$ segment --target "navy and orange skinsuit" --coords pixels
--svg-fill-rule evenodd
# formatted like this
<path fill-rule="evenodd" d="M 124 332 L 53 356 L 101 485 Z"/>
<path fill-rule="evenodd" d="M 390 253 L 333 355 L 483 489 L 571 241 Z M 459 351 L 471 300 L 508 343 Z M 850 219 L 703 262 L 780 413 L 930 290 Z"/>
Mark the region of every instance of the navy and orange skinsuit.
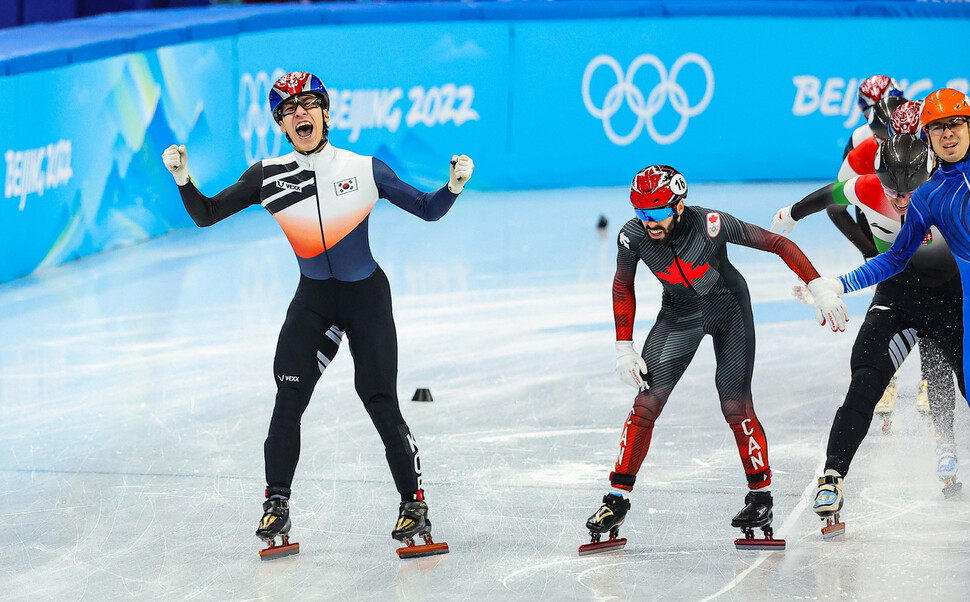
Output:
<path fill-rule="evenodd" d="M 632 340 L 636 303 L 633 283 L 638 265 L 642 260 L 663 285 L 661 310 L 641 352 L 647 367 L 647 388 L 639 393 L 622 432 L 620 454 L 610 478 L 612 486 L 632 491 L 639 469 L 647 454 L 653 427 L 673 389 L 689 365 L 704 335 L 712 335 L 716 361 L 715 382 L 723 415 L 733 431 L 750 488 L 755 489 L 769 485 L 771 478 L 765 434 L 752 406 L 751 387 L 755 348 L 755 333 L 747 283 L 727 258 L 727 242 L 776 253 L 805 283 L 818 277 L 817 271 L 792 241 L 724 213 L 687 205 L 667 240 L 660 245 L 650 239 L 638 218 L 625 223 L 618 237 L 617 269 L 613 285 L 613 302 L 617 341 Z"/>
<path fill-rule="evenodd" d="M 317 381 L 336 354 L 345 333 L 355 365 L 355 388 L 381 437 L 392 476 L 403 501 L 423 498 L 418 448 L 401 413 L 397 393 L 398 348 L 388 280 L 372 256 L 368 236 L 368 217 L 380 197 L 428 222 L 439 219 L 451 208 L 458 196 L 445 187 L 426 194 L 401 181 L 387 165 L 375 158 L 357 154 L 328 145 L 309 156 L 296 152 L 255 163 L 233 185 L 210 198 L 201 194 L 191 183 L 179 188 L 184 205 L 198 226 L 209 226 L 252 205 L 260 204 L 277 219 L 296 254 L 302 276 L 279 336 L 274 366 L 278 394 L 264 447 L 267 495 L 281 494 L 288 497 L 300 453 L 301 420 Z"/>

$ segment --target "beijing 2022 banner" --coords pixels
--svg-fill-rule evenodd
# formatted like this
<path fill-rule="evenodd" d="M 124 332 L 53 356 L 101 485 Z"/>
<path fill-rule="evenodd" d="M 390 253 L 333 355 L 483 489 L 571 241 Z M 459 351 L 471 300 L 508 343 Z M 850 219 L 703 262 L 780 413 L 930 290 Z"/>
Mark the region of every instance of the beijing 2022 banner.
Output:
<path fill-rule="evenodd" d="M 557 187 L 626 184 L 639 169 L 652 163 L 668 163 L 683 171 L 690 182 L 835 179 L 844 146 L 854 128 L 864 122 L 855 101 L 858 84 L 871 74 L 886 74 L 899 80 L 910 99 L 920 99 L 938 87 L 968 88 L 970 48 L 959 44 L 944 61 L 932 60 L 923 52 L 881 52 L 876 42 L 900 24 L 896 19 L 806 20 L 791 19 L 674 18 L 516 23 L 513 39 L 512 121 L 507 185 L 518 187 Z M 910 20 L 905 24 L 915 32 L 940 26 L 940 21 Z"/>
<path fill-rule="evenodd" d="M 4 195 L 0 205 L 0 283 L 79 256 L 125 245 L 192 224 L 159 157 L 168 144 L 187 144 L 192 175 L 209 195 L 231 184 L 253 162 L 292 150 L 269 113 L 267 95 L 272 81 L 289 70 L 311 71 L 321 77 L 331 93 L 331 139 L 336 146 L 381 158 L 406 180 L 426 189 L 445 184 L 451 155 L 464 152 L 476 160 L 475 190 L 627 185 L 633 174 L 648 163 L 668 163 L 680 169 L 690 182 L 709 182 L 835 179 L 847 139 L 862 119 L 854 99 L 860 80 L 877 72 L 895 77 L 914 100 L 943 85 L 968 90 L 968 45 L 954 45 L 945 60 L 931 60 L 917 52 L 882 52 L 872 46 L 899 22 L 876 19 L 798 19 L 671 18 L 667 19 L 481 21 L 320 26 L 249 33 L 226 30 L 228 36 L 19 75 L 0 77 L 0 108 L 8 118 L 0 134 L 4 163 Z M 939 20 L 909 20 L 906 26 L 916 31 L 940 26 Z"/>

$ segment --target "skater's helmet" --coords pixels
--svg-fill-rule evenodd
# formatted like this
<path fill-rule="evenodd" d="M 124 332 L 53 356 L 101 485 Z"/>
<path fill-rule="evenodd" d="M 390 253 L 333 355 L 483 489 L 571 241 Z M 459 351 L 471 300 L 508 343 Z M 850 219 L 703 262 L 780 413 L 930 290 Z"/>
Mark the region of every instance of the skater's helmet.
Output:
<path fill-rule="evenodd" d="M 970 102 L 965 94 L 956 90 L 948 88 L 943 88 L 933 92 L 924 100 L 921 115 L 921 124 L 924 129 L 932 122 L 957 116 L 965 116 L 970 117 Z"/>
<path fill-rule="evenodd" d="M 868 123 L 874 137 L 883 140 L 889 137 L 889 127 L 893 113 L 896 109 L 907 101 L 903 96 L 887 96 L 877 101 L 870 112 L 868 118 Z"/>
<path fill-rule="evenodd" d="M 313 93 L 322 99 L 322 109 L 329 110 L 329 95 L 320 78 L 310 73 L 297 71 L 288 73 L 277 80 L 272 87 L 269 93 L 269 105 L 274 118 L 278 123 L 282 121 L 281 105 L 287 100 L 295 96 L 307 93 Z"/>
<path fill-rule="evenodd" d="M 915 135 L 908 133 L 901 133 L 891 137 L 881 144 L 877 153 L 874 163 L 876 174 L 885 189 L 895 192 L 907 193 L 913 191 L 929 179 L 933 169 L 933 158 L 925 142 Z"/>
<path fill-rule="evenodd" d="M 903 91 L 896 80 L 884 75 L 873 75 L 863 81 L 858 88 L 857 101 L 860 108 L 864 113 L 874 106 L 879 100 L 887 96 L 902 96 Z"/>
<path fill-rule="evenodd" d="M 921 130 L 920 123 L 920 116 L 922 109 L 922 105 L 921 101 L 906 101 L 893 111 L 888 130 L 889 136 L 902 133 L 908 133 L 920 136 L 925 138 L 925 133 Z"/>
<path fill-rule="evenodd" d="M 638 172 L 631 183 L 630 198 L 636 214 L 640 220 L 658 222 L 676 214 L 675 206 L 686 198 L 688 190 L 686 180 L 682 174 L 672 167 L 665 165 L 651 165 Z"/>

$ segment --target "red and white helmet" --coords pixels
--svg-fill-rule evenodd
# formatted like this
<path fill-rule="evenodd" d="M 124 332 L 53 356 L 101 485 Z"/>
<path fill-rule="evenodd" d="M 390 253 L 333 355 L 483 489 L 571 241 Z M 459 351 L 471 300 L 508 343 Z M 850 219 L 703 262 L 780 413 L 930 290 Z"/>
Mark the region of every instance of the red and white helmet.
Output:
<path fill-rule="evenodd" d="M 686 198 L 688 190 L 686 180 L 682 174 L 672 167 L 665 165 L 651 165 L 641 170 L 634 178 L 631 184 L 630 197 L 635 212 L 642 221 L 659 221 L 674 214 L 673 206 Z"/>
<path fill-rule="evenodd" d="M 861 110 L 865 112 L 873 106 L 881 99 L 887 96 L 901 96 L 903 92 L 896 80 L 884 75 L 873 75 L 863 81 L 859 86 L 857 98 L 857 102 Z"/>
<path fill-rule="evenodd" d="M 685 178 L 675 169 L 666 165 L 651 165 L 641 170 L 632 181 L 630 196 L 634 208 L 651 209 L 675 204 L 687 196 L 687 184 Z"/>
<path fill-rule="evenodd" d="M 920 117 L 922 109 L 922 105 L 921 101 L 907 101 L 896 108 L 892 114 L 889 126 L 889 134 L 892 135 L 904 133 L 917 134 L 921 131 Z"/>
<path fill-rule="evenodd" d="M 306 72 L 292 72 L 286 74 L 278 79 L 270 90 L 269 95 L 270 109 L 277 123 L 282 120 L 279 110 L 281 104 L 290 98 L 305 93 L 314 93 L 323 101 L 322 109 L 329 109 L 329 94 L 319 77 Z"/>

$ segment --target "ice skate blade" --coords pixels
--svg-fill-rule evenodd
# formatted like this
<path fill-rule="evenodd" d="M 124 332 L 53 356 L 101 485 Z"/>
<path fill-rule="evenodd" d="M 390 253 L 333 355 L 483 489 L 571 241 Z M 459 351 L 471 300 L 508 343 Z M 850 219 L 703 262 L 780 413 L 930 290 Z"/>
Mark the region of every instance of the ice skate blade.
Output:
<path fill-rule="evenodd" d="M 942 491 L 945 499 L 949 500 L 951 499 L 955 499 L 961 496 L 962 492 L 962 482 L 954 482 L 952 483 L 946 483 Z"/>
<path fill-rule="evenodd" d="M 754 550 L 777 551 L 786 549 L 786 541 L 783 539 L 768 539 L 748 538 L 737 538 L 734 543 L 738 550 Z"/>
<path fill-rule="evenodd" d="M 271 560 L 298 554 L 299 552 L 299 543 L 296 542 L 292 543 L 287 543 L 280 545 L 271 545 L 265 549 L 258 551 L 262 561 L 263 560 Z"/>
<path fill-rule="evenodd" d="M 600 553 L 617 550 L 622 550 L 627 542 L 627 538 L 618 538 L 605 541 L 589 543 L 590 544 L 581 545 L 578 550 L 580 555 L 586 555 Z"/>
<path fill-rule="evenodd" d="M 836 537 L 844 535 L 845 531 L 845 524 L 840 522 L 825 525 L 821 530 L 823 539 L 832 539 Z"/>
<path fill-rule="evenodd" d="M 429 543 L 431 544 L 416 545 L 418 544 L 410 545 L 397 549 L 397 554 L 403 559 L 416 558 L 449 553 L 449 548 L 447 543 Z"/>

